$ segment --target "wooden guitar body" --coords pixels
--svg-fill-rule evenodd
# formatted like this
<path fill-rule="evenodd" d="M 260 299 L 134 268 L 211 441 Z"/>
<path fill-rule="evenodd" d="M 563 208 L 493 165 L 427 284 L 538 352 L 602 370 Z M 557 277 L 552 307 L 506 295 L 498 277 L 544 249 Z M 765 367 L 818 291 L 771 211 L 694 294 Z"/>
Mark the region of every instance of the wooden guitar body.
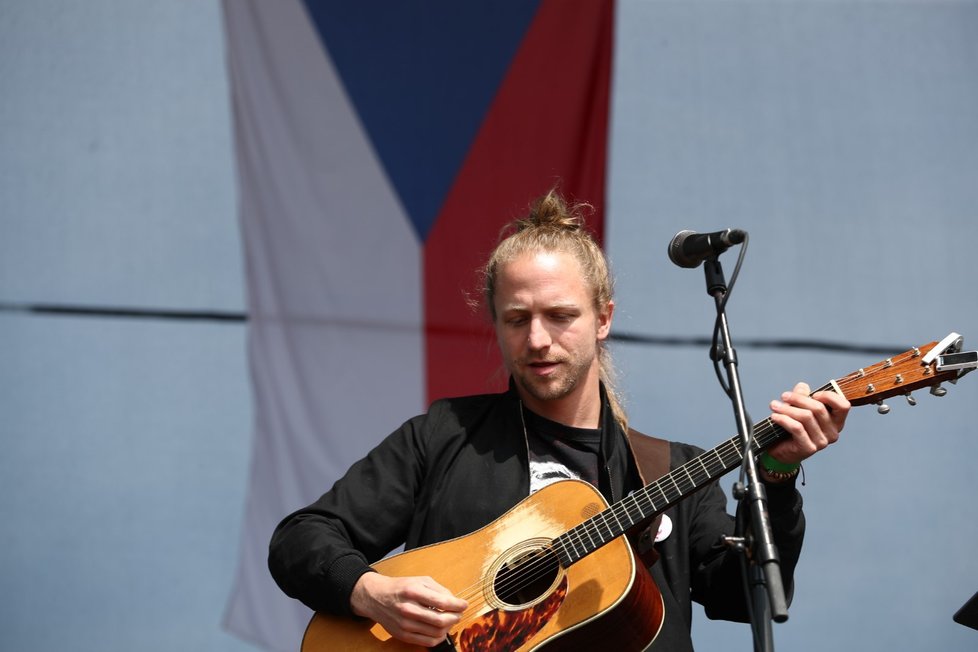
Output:
<path fill-rule="evenodd" d="M 600 493 L 587 483 L 571 480 L 553 483 L 521 502 L 497 520 L 471 534 L 390 557 L 373 565 L 378 572 L 394 576 L 428 575 L 468 602 L 470 607 L 450 635 L 455 650 L 467 652 L 510 652 L 596 649 L 641 650 L 654 640 L 663 620 L 662 598 L 649 573 L 637 560 L 625 536 L 620 536 L 566 568 L 556 564 L 550 549 L 553 539 L 608 507 Z M 368 621 L 334 617 L 316 613 L 309 625 L 302 642 L 302 652 L 351 651 L 419 652 L 425 648 L 396 641 L 379 625 Z"/>

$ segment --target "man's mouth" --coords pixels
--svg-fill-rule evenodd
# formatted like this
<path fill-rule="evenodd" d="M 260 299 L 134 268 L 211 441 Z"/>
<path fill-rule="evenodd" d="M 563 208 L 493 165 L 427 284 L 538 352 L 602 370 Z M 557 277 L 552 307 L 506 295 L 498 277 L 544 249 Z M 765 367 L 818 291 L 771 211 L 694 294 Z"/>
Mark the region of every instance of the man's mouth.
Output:
<path fill-rule="evenodd" d="M 549 375 L 551 373 L 557 368 L 560 362 L 555 360 L 553 361 L 532 361 L 527 363 L 527 365 L 534 374 L 541 376 Z"/>

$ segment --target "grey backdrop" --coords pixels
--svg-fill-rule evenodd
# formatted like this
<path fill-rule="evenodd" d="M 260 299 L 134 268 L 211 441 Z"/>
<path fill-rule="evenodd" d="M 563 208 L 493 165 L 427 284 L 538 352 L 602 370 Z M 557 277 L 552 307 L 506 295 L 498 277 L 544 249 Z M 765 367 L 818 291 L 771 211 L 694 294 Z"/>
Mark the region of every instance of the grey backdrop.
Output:
<path fill-rule="evenodd" d="M 978 346 L 974 259 L 978 194 L 978 3 L 962 2 L 624 2 L 619 13 L 611 176 L 609 252 L 620 271 L 616 330 L 635 333 L 708 336 L 712 327 L 712 300 L 706 295 L 703 273 L 673 267 L 662 254 L 676 230 L 740 227 L 752 234 L 746 262 L 729 304 L 734 341 L 793 338 L 904 349 L 960 331 L 972 350 Z M 978 378 L 966 378 L 942 400 L 922 392 L 914 409 L 895 397 L 887 417 L 866 406 L 854 411 L 841 443 L 807 463 L 805 495 L 809 529 L 790 620 L 773 631 L 781 650 L 972 650 L 978 648 L 978 632 L 951 622 L 951 614 L 978 589 L 976 488 L 970 462 L 978 451 L 973 415 Z M 703 348 L 618 346 L 636 426 L 710 447 L 734 432 L 734 423 Z M 748 407 L 757 420 L 765 416 L 766 402 L 801 378 L 815 385 L 877 361 L 884 356 L 743 348 L 738 349 Z M 751 649 L 743 628 L 700 620 L 696 629 L 701 650 Z M 723 261 L 729 276 L 736 259 L 731 252 Z"/>
<path fill-rule="evenodd" d="M 219 629 L 235 558 L 250 444 L 250 413 L 244 326 L 238 323 L 37 315 L 18 307 L 40 303 L 230 311 L 244 311 L 222 28 L 218 3 L 0 1 L 0 303 L 0 551 L 0 648 L 14 650 L 252 650 Z M 749 253 L 729 310 L 749 407 L 759 420 L 768 400 L 800 378 L 817 384 L 879 359 L 880 355 L 752 348 L 749 341 L 785 337 L 901 349 L 959 331 L 974 349 L 978 340 L 972 261 L 978 188 L 978 5 L 974 2 L 646 2 L 619 0 L 609 195 L 609 251 L 619 271 L 617 332 L 686 337 L 707 336 L 713 319 L 701 272 L 675 269 L 665 259 L 665 244 L 678 229 L 746 228 L 751 234 Z M 951 622 L 950 615 L 978 589 L 977 524 L 971 461 L 978 452 L 971 409 L 978 395 L 977 377 L 966 379 L 943 400 L 923 395 L 914 409 L 894 399 L 888 417 L 864 407 L 854 412 L 842 443 L 806 464 L 809 532 L 790 621 L 774 629 L 780 650 L 971 650 L 978 644 L 978 633 Z M 732 420 L 702 348 L 616 345 L 633 420 L 641 429 L 710 446 L 733 433 Z M 698 613 L 695 635 L 700 650 L 751 649 L 744 627 L 707 621 Z"/>

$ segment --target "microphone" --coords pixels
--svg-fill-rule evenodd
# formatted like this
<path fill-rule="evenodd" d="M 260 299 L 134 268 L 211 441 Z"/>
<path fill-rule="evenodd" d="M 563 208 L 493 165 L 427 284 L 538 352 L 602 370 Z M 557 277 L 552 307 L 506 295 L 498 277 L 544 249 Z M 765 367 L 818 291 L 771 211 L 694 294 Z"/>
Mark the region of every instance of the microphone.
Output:
<path fill-rule="evenodd" d="M 713 233 L 703 234 L 688 230 L 683 230 L 676 234 L 670 242 L 668 248 L 668 254 L 671 261 L 678 266 L 686 268 L 696 268 L 706 259 L 720 254 L 727 250 L 730 246 L 742 243 L 746 237 L 746 232 L 739 229 L 727 229 Z"/>

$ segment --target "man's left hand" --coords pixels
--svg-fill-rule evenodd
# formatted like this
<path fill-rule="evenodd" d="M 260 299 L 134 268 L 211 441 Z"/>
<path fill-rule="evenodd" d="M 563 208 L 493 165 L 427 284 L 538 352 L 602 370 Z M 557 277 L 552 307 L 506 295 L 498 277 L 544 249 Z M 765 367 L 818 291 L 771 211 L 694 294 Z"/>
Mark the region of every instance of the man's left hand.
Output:
<path fill-rule="evenodd" d="M 812 455 L 837 441 L 844 426 L 851 405 L 843 395 L 830 391 L 820 391 L 810 396 L 811 390 L 806 383 L 798 383 L 792 391 L 783 393 L 780 400 L 772 401 L 770 405 L 772 422 L 784 429 L 790 436 L 769 448 L 767 453 L 777 461 L 783 464 L 799 464 Z"/>

